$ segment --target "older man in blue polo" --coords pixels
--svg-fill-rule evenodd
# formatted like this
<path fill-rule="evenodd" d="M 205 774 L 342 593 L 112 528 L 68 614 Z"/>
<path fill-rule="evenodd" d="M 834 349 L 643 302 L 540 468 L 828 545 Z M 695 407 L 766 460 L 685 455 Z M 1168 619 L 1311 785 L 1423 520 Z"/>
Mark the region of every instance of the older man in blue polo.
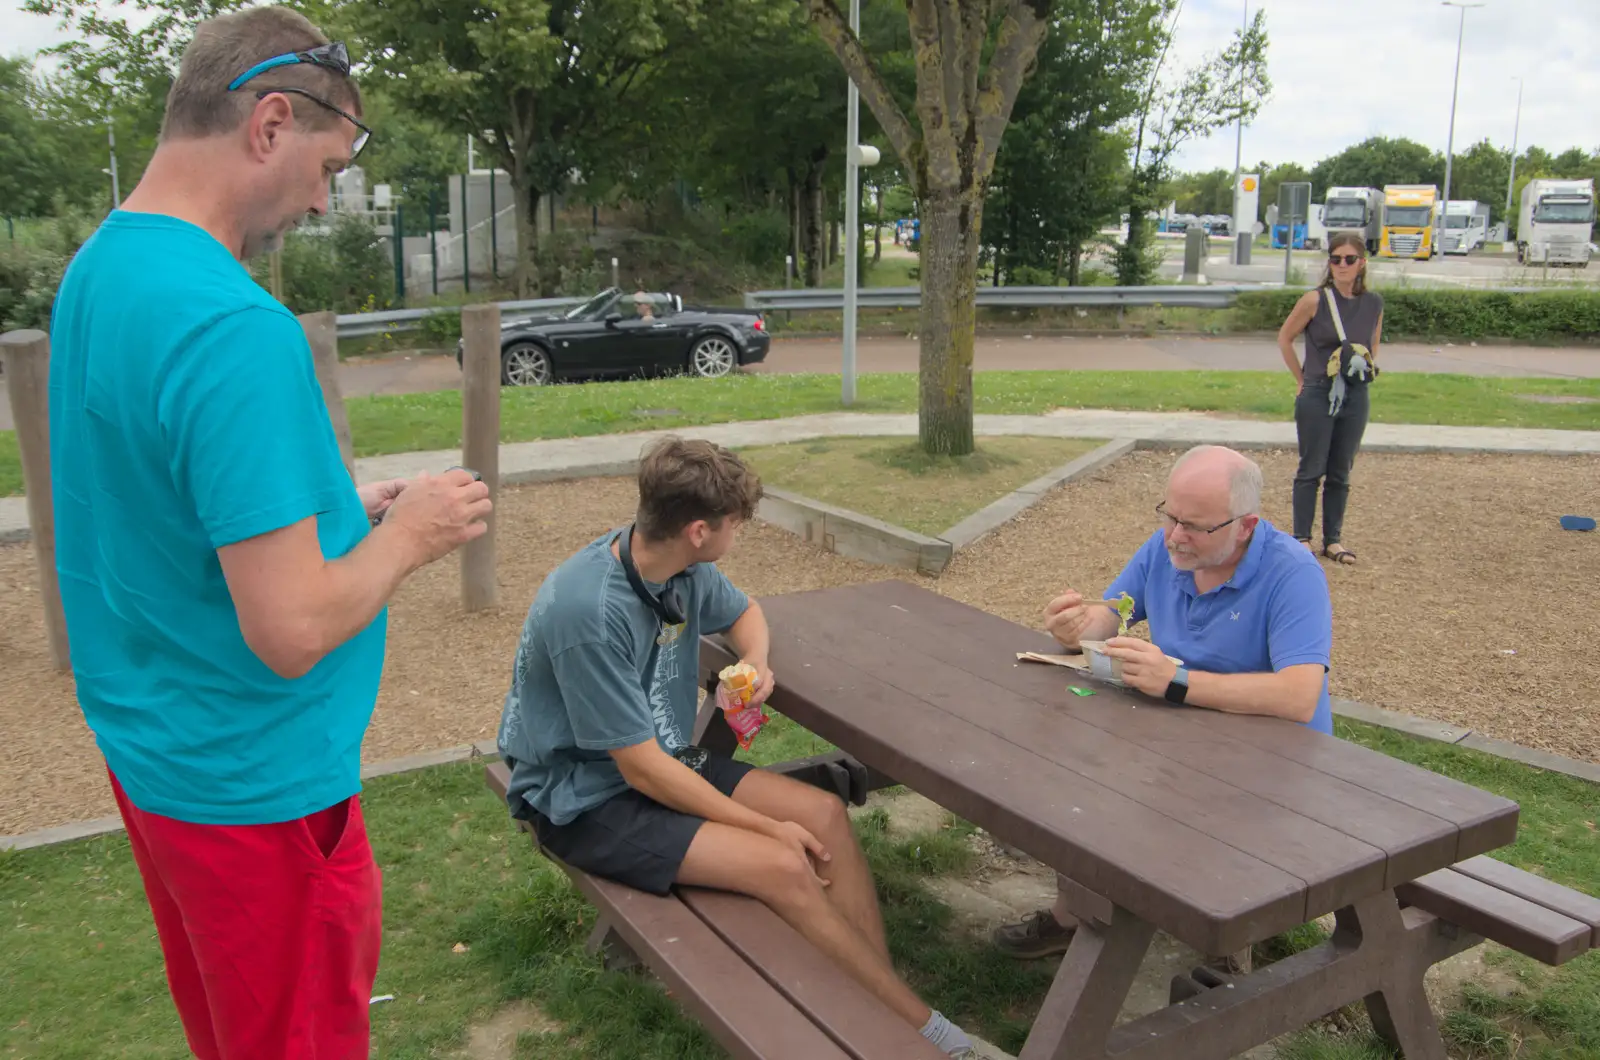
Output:
<path fill-rule="evenodd" d="M 1198 446 L 1183 454 L 1174 464 L 1158 512 L 1162 525 L 1139 549 L 1102 596 L 1109 600 L 1126 591 L 1135 601 L 1130 624 L 1147 621 L 1150 640 L 1115 636 L 1120 616 L 1104 606 L 1085 606 L 1082 595 L 1068 588 L 1046 607 L 1046 628 L 1064 648 L 1076 651 L 1083 641 L 1105 640 L 1108 654 L 1121 660 L 1124 682 L 1143 693 L 1196 708 L 1276 717 L 1331 734 L 1332 724 L 1327 674 L 1331 663 L 1332 611 L 1326 575 L 1306 547 L 1259 516 L 1264 477 L 1254 460 L 1222 446 Z M 1040 910 L 994 931 L 995 946 L 1022 960 L 1065 952 L 1077 924 L 1059 897 L 1053 909 Z M 1249 970 L 1249 950 L 1225 960 L 1228 972 Z"/>

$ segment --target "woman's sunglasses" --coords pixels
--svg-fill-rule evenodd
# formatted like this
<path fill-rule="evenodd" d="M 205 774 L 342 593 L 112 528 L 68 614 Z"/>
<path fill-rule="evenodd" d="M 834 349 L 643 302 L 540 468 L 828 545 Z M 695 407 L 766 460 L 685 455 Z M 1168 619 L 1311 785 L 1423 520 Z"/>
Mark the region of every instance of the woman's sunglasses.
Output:
<path fill-rule="evenodd" d="M 1337 254 L 1331 254 L 1329 260 L 1331 264 L 1351 266 L 1358 264 L 1362 259 L 1360 255 L 1354 254 L 1341 255 Z"/>

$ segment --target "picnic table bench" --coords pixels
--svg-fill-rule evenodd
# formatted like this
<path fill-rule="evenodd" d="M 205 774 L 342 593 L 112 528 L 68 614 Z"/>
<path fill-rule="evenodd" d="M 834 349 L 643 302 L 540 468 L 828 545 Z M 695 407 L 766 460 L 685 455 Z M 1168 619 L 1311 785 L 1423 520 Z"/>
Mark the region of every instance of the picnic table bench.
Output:
<path fill-rule="evenodd" d="M 1481 855 L 1513 841 L 1519 808 L 1509 800 L 1348 742 L 1283 721 L 1169 705 L 1062 668 L 1017 661 L 1018 652 L 1060 650 L 1043 634 L 902 581 L 764 597 L 778 686 L 770 705 L 840 750 L 771 767 L 861 804 L 872 789 L 902 783 L 1059 872 L 1069 905 L 1082 921 L 1021 1052 L 1022 1060 L 1225 1058 L 1295 1030 L 1349 1003 L 1364 1001 L 1379 1033 L 1408 1057 L 1444 1060 L 1444 1047 L 1422 985 L 1428 967 L 1489 938 L 1554 965 L 1600 944 L 1600 901 Z M 757 900 L 683 887 L 660 899 L 563 867 L 601 912 L 590 948 L 623 952 L 649 966 L 735 1057 L 941 1057 Z M 1332 912 L 1338 926 L 1329 941 L 1243 976 L 1219 977 L 1202 968 L 1173 988 L 1170 1007 L 1117 1026 L 1116 1019 L 1157 929 L 1212 957 L 1229 954 Z M 731 754 L 734 738 L 708 696 L 696 728 L 697 744 Z M 700 673 L 708 690 L 735 656 L 721 637 L 701 642 Z M 489 766 L 489 784 L 504 796 L 505 766 Z M 1083 699 L 1068 692 L 1069 684 L 1094 691 Z"/>

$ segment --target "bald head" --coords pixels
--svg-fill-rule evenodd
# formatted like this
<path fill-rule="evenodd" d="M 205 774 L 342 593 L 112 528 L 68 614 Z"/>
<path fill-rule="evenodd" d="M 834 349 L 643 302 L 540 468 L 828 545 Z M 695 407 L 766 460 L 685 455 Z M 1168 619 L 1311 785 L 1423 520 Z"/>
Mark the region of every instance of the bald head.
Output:
<path fill-rule="evenodd" d="M 1202 445 L 1188 450 L 1174 464 L 1169 476 L 1169 493 L 1205 499 L 1222 506 L 1227 518 L 1259 514 L 1263 485 L 1262 472 L 1257 464 L 1240 452 L 1224 446 Z"/>

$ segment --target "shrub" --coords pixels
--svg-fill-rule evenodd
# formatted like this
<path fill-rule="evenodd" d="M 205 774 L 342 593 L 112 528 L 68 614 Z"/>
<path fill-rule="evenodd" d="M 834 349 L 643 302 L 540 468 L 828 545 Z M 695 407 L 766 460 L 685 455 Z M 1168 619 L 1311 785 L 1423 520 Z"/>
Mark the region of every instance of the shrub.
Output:
<path fill-rule="evenodd" d="M 30 238 L 0 243 L 0 331 L 28 328 L 48 329 L 56 292 L 65 269 L 81 245 L 93 232 L 96 224 L 85 215 L 70 213 L 59 217 L 42 219 L 30 224 Z"/>
<path fill-rule="evenodd" d="M 1521 294 L 1488 290 L 1451 290 L 1410 288 L 1380 290 L 1385 302 L 1383 336 L 1390 340 L 1461 340 L 1498 339 L 1531 342 L 1588 342 L 1600 339 L 1600 291 L 1553 290 Z M 1303 292 L 1294 288 L 1242 293 L 1234 306 L 1235 326 L 1245 331 L 1276 331 Z"/>

